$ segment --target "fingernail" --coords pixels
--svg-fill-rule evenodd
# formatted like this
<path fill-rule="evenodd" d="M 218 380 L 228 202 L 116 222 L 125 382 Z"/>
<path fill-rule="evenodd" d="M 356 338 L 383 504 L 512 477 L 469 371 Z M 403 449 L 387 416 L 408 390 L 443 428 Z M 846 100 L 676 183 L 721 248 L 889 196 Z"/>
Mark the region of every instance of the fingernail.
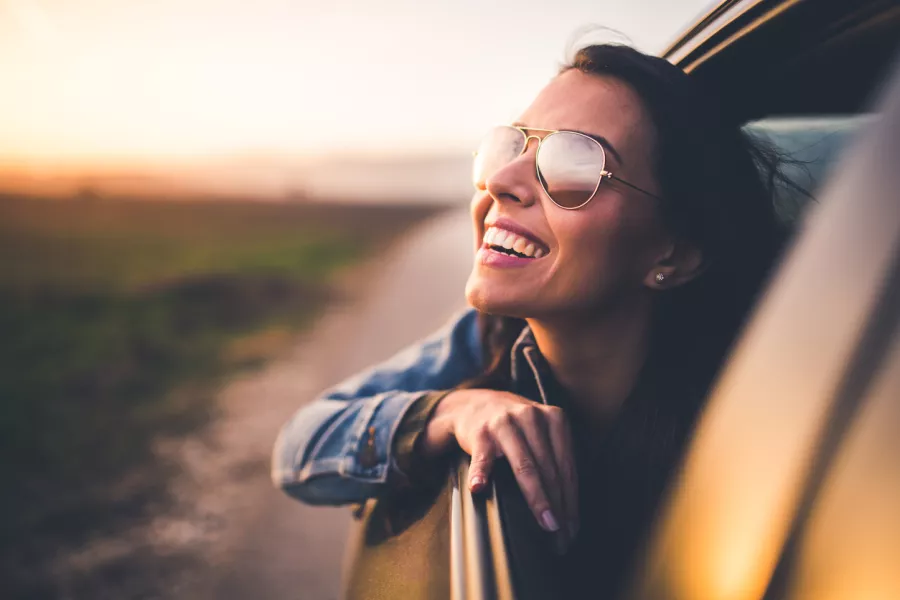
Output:
<path fill-rule="evenodd" d="M 551 511 L 546 509 L 541 515 L 541 517 L 544 528 L 551 532 L 555 532 L 559 530 L 559 526 Z"/>
<path fill-rule="evenodd" d="M 474 475 L 470 480 L 470 487 L 475 490 L 484 486 L 485 484 L 485 478 L 479 475 Z"/>

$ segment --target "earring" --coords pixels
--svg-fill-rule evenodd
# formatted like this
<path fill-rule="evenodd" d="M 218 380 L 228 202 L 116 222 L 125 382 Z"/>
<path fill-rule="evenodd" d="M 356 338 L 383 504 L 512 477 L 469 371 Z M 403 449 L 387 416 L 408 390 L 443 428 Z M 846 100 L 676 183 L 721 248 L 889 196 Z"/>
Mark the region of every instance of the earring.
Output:
<path fill-rule="evenodd" d="M 662 272 L 658 272 L 655 276 L 655 281 L 660 284 L 663 283 L 666 278 L 666 275 Z"/>

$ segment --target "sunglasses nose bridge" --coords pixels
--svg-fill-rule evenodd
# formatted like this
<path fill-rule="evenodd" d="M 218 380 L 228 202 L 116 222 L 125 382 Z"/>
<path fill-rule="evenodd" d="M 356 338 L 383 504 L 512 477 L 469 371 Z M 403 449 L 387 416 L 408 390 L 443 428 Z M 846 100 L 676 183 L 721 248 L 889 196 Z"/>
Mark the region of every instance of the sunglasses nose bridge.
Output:
<path fill-rule="evenodd" d="M 541 142 L 541 138 L 537 136 L 533 135 L 526 135 L 523 145 L 521 154 L 523 154 L 527 152 L 529 144 L 531 140 L 536 140 L 539 147 Z"/>

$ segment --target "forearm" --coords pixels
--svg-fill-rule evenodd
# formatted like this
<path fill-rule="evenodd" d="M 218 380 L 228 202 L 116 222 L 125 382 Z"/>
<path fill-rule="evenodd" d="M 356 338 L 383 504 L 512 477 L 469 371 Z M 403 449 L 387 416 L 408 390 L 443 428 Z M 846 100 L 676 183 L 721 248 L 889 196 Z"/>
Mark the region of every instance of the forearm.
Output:
<path fill-rule="evenodd" d="M 272 477 L 275 484 L 294 497 L 313 504 L 341 504 L 359 502 L 379 494 L 394 480 L 403 480 L 404 474 L 397 466 L 395 439 L 404 417 L 417 400 L 429 393 L 452 388 L 481 371 L 480 343 L 474 310 L 469 311 L 432 337 L 405 350 L 391 359 L 341 383 L 298 411 L 281 430 L 273 452 Z"/>

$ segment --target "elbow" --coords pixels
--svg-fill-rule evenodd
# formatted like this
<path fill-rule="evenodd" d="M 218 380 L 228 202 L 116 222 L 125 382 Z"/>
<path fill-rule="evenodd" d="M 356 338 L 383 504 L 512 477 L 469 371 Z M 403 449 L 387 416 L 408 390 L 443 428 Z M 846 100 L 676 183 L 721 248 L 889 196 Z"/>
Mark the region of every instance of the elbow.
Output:
<path fill-rule="evenodd" d="M 404 410 L 420 393 L 395 392 L 359 399 L 350 403 L 325 400 L 315 401 L 301 409 L 283 427 L 273 448 L 271 476 L 273 483 L 292 497 L 311 505 L 338 505 L 361 502 L 378 494 L 385 488 L 391 467 L 391 448 L 394 430 Z"/>
<path fill-rule="evenodd" d="M 282 427 L 277 436 L 271 456 L 271 479 L 277 488 L 285 489 L 295 486 L 301 478 L 309 458 L 310 451 L 321 437 L 324 430 L 340 412 L 340 407 L 323 402 L 314 402 L 297 411 Z"/>
<path fill-rule="evenodd" d="M 274 486 L 282 491 L 292 498 L 300 501 L 306 504 L 315 506 L 339 504 L 333 498 L 329 498 L 318 490 L 315 482 L 315 478 L 311 481 L 307 478 L 298 477 L 294 473 L 290 472 L 279 471 L 277 465 L 273 464 L 272 475 L 272 482 Z"/>
<path fill-rule="evenodd" d="M 311 434 L 312 427 L 302 415 L 297 415 L 280 430 L 274 446 L 271 459 L 271 480 L 274 486 L 293 498 L 309 505 L 320 506 L 334 506 L 362 502 L 378 493 L 382 481 L 354 477 L 352 473 L 345 473 L 347 460 L 339 453 L 318 453 L 310 446 L 315 444 L 315 436 Z"/>
<path fill-rule="evenodd" d="M 298 431 L 297 422 L 299 414 L 297 414 L 287 423 L 281 429 L 276 439 L 271 456 L 271 465 L 270 474 L 273 485 L 292 496 L 305 501 L 303 489 L 305 482 L 302 476 L 302 457 L 309 442 L 308 435 L 297 435 L 305 432 Z"/>
<path fill-rule="evenodd" d="M 331 498 L 319 488 L 318 481 L 322 478 L 305 476 L 296 470 L 294 462 L 285 453 L 283 431 L 275 445 L 272 456 L 271 473 L 271 479 L 274 487 L 283 491 L 290 497 L 310 505 L 338 505 L 337 498 Z"/>

